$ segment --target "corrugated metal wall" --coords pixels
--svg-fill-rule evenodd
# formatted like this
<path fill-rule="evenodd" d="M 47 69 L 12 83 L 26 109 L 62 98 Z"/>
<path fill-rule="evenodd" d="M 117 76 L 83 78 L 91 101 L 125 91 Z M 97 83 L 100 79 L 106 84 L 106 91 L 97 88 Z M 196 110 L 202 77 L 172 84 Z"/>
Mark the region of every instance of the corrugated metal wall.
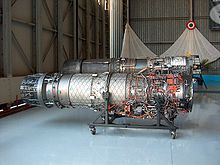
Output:
<path fill-rule="evenodd" d="M 214 31 L 209 29 L 209 0 L 194 0 L 195 5 L 194 10 L 195 20 L 198 28 L 203 35 L 219 50 L 220 50 L 220 31 Z M 214 69 L 220 69 L 220 59 L 211 64 L 211 67 Z"/>
<path fill-rule="evenodd" d="M 132 27 L 144 43 L 154 52 L 159 55 L 161 54 L 169 48 L 183 32 L 185 28 L 185 25 L 190 18 L 190 14 L 189 10 L 190 6 L 189 0 L 130 0 L 130 23 Z M 220 31 L 213 31 L 209 30 L 209 0 L 194 0 L 194 14 L 196 23 L 198 28 L 201 32 L 216 48 L 220 50 Z M 213 67 L 220 68 L 220 60 L 216 61 L 218 62 L 213 63 Z"/>
<path fill-rule="evenodd" d="M 78 33 L 79 41 L 78 39 L 79 50 L 79 54 L 78 58 L 88 59 L 105 58 L 109 56 L 109 52 L 107 51 L 109 46 L 109 38 L 108 34 L 109 28 L 108 11 L 104 11 L 106 0 L 78 0 L 79 5 L 78 14 L 79 12 L 78 23 Z M 103 23 L 103 19 L 104 17 L 105 21 Z M 98 24 L 95 23 L 98 22 Z"/>

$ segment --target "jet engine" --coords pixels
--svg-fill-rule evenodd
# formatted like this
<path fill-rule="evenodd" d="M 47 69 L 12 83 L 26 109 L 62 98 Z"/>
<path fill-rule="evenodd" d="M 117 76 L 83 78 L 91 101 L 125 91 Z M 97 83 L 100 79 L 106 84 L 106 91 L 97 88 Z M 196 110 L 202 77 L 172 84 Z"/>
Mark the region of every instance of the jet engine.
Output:
<path fill-rule="evenodd" d="M 175 119 L 179 112 L 190 112 L 192 109 L 193 91 L 192 80 L 192 66 L 186 57 L 177 57 L 173 58 L 159 58 L 150 61 L 147 67 L 141 70 L 137 73 L 110 73 L 108 72 L 96 74 L 87 73 L 79 74 L 63 74 L 59 73 L 49 74 L 38 74 L 27 76 L 22 82 L 20 89 L 23 100 L 29 104 L 45 106 L 49 108 L 56 106 L 59 108 L 70 108 L 80 106 L 85 106 L 93 108 L 94 110 L 103 111 L 108 114 L 108 121 L 113 122 L 115 118 L 124 117 L 142 119 L 154 119 L 161 115 L 169 124 L 174 122 Z M 176 130 L 173 126 L 171 130 Z"/>

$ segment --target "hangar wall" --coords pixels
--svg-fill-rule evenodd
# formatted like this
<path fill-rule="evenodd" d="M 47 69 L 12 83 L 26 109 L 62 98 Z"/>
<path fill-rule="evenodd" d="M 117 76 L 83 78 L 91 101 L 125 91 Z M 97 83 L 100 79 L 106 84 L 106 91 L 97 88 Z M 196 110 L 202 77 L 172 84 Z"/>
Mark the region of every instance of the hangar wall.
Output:
<path fill-rule="evenodd" d="M 2 47 L 0 61 L 0 76 L 8 77 L 21 76 L 38 72 L 51 72 L 58 71 L 66 59 L 71 58 L 84 58 L 88 59 L 93 58 L 103 58 L 107 56 L 106 50 L 108 50 L 108 28 L 108 11 L 105 10 L 106 0 L 27 0 L 3 0 L 0 7 L 1 16 L 3 21 L 0 25 L 0 34 L 3 39 Z M 1 35 L 1 29 L 3 29 L 3 35 Z"/>
<path fill-rule="evenodd" d="M 130 17 L 130 24 L 134 30 L 145 44 L 155 53 L 159 55 L 169 48 L 183 32 L 185 28 L 185 24 L 189 21 L 190 17 L 190 0 L 137 0 L 130 0 Z M 220 51 L 220 40 L 219 42 L 220 35 L 220 31 L 211 31 L 209 28 L 209 0 L 194 0 L 194 5 L 193 12 L 194 18 L 198 28 L 205 37 Z M 220 59 L 212 64 L 212 68 L 220 68 Z"/>
<path fill-rule="evenodd" d="M 108 5 L 108 0 L 1 0 L 0 3 L 0 85 L 0 104 L 13 102 L 15 98 L 19 98 L 19 86 L 23 76 L 39 72 L 55 72 L 59 70 L 65 60 L 70 58 L 79 59 L 109 58 L 109 25 L 108 10 L 104 10 Z M 15 90 L 9 91 L 11 84 L 15 84 Z"/>

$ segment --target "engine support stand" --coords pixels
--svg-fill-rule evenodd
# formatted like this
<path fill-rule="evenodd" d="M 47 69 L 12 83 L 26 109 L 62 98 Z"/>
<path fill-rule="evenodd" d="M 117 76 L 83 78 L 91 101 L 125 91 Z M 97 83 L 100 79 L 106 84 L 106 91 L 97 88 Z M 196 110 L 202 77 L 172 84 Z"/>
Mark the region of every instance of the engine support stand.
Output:
<path fill-rule="evenodd" d="M 171 137 L 173 139 L 177 138 L 176 137 L 176 130 L 179 128 L 174 125 L 174 121 L 170 121 L 160 112 L 160 108 L 157 108 L 157 110 L 156 123 L 152 125 L 145 125 L 127 124 L 121 124 L 113 123 L 115 119 L 125 117 L 115 114 L 113 115 L 108 113 L 109 97 L 109 92 L 105 92 L 104 94 L 103 92 L 103 97 L 105 100 L 105 107 L 103 110 L 97 117 L 94 121 L 89 124 L 90 132 L 91 130 L 92 135 L 95 135 L 96 133 L 96 127 L 110 127 L 125 128 L 129 128 L 148 129 L 166 129 L 170 131 Z M 163 120 L 165 124 L 161 124 L 161 120 Z M 97 122 L 101 120 L 99 119 L 102 119 L 102 122 Z M 104 115 L 104 120 L 103 118 Z M 151 120 L 153 119 L 148 119 Z M 146 118 L 145 120 L 147 120 Z"/>

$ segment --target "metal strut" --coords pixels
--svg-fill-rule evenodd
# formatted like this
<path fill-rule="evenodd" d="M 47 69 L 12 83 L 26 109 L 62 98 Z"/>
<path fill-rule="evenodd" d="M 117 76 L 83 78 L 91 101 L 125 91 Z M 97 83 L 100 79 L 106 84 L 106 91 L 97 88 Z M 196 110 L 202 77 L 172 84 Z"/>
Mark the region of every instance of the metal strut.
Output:
<path fill-rule="evenodd" d="M 105 92 L 103 93 L 103 97 L 105 100 L 105 107 L 102 111 L 101 114 L 99 114 L 95 120 L 89 124 L 89 127 L 92 135 L 95 135 L 96 133 L 96 127 L 110 127 L 125 128 L 129 128 L 148 129 L 166 129 L 170 131 L 171 137 L 173 139 L 177 138 L 176 137 L 176 130 L 179 128 L 174 125 L 174 121 L 170 121 L 160 112 L 161 108 L 159 107 L 157 108 L 157 112 L 156 123 L 152 125 L 144 125 L 126 124 L 119 124 L 113 123 L 115 119 L 125 117 L 116 114 L 112 115 L 110 115 L 108 111 L 109 99 L 110 94 L 109 92 Z M 161 122 L 162 119 L 166 124 L 167 125 L 161 124 Z M 97 122 L 101 120 L 99 119 L 102 119 L 102 122 Z M 103 118 L 104 115 L 104 120 Z"/>

